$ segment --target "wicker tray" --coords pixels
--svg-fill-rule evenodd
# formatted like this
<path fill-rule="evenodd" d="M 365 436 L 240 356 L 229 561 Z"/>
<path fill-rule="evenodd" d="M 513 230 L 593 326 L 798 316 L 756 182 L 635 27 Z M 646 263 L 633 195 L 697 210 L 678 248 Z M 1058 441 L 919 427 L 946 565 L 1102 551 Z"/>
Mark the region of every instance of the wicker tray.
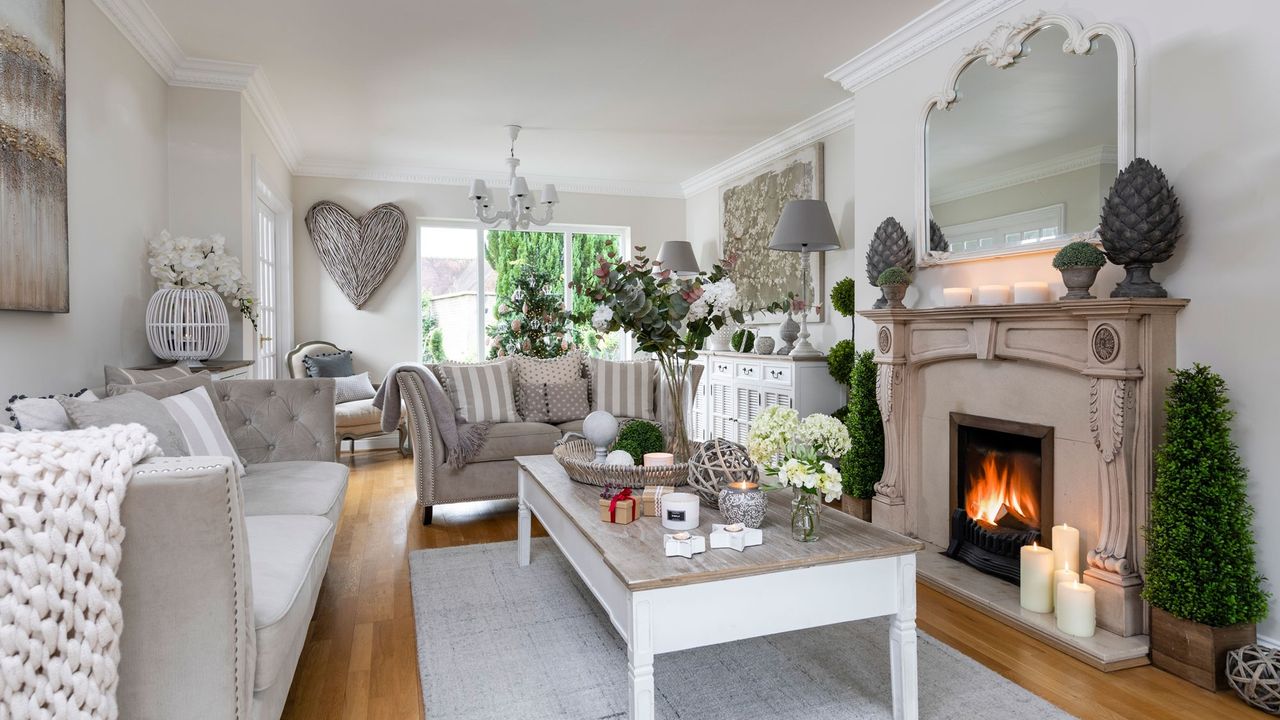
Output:
<path fill-rule="evenodd" d="M 594 447 L 588 440 L 576 439 L 562 442 L 556 445 L 552 454 L 573 481 L 594 486 L 612 485 L 623 488 L 642 489 L 649 486 L 680 486 L 687 484 L 688 464 L 682 463 L 666 466 L 640 466 L 606 465 L 594 463 L 595 453 Z"/>

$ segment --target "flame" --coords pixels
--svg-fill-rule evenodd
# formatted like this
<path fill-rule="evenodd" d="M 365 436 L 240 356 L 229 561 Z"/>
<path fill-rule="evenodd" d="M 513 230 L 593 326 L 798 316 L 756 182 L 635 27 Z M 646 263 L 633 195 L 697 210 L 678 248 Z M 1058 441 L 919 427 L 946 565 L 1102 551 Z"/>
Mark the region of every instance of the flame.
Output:
<path fill-rule="evenodd" d="M 984 458 L 979 472 L 969 472 L 965 497 L 967 514 L 972 518 L 988 525 L 995 525 L 1002 507 L 1006 508 L 1028 527 L 1039 528 L 1039 513 L 1038 500 L 1031 478 L 1017 472 L 1013 464 L 998 453 L 988 453 Z"/>

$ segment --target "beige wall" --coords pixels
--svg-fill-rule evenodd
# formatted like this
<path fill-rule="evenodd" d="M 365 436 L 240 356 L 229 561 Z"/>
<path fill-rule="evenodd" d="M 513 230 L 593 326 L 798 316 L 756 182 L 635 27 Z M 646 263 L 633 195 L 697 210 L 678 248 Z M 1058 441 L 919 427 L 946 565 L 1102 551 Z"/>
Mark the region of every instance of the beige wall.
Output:
<path fill-rule="evenodd" d="M 353 351 L 357 371 L 369 370 L 377 381 L 395 362 L 418 360 L 418 282 L 416 274 L 416 221 L 420 218 L 466 219 L 475 216 L 464 187 L 305 177 L 296 177 L 293 184 L 295 340 L 323 339 Z M 322 267 L 304 224 L 306 210 L 320 200 L 333 200 L 358 216 L 379 203 L 397 203 L 410 219 L 410 238 L 393 271 L 361 310 L 355 310 Z M 556 212 L 557 223 L 628 226 L 633 246 L 644 246 L 654 253 L 664 240 L 685 238 L 685 205 L 684 200 L 617 196 L 561 192 L 562 201 Z"/>
<path fill-rule="evenodd" d="M 45 394 L 101 384 L 103 364 L 136 364 L 150 360 L 143 325 L 145 304 L 153 288 L 145 263 L 145 241 L 166 225 L 166 86 L 92 2 L 69 2 L 66 6 L 68 174 L 71 312 L 63 315 L 0 310 L 0 396 L 5 399 L 14 393 Z"/>

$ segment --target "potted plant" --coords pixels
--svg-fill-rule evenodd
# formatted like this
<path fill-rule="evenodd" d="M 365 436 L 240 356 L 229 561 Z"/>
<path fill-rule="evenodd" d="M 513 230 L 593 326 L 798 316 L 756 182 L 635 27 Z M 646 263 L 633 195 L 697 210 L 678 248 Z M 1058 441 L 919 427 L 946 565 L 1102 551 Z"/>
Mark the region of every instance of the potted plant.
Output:
<path fill-rule="evenodd" d="M 778 484 L 765 489 L 793 488 L 792 518 L 792 537 L 799 542 L 814 542 L 820 538 L 820 510 L 822 501 L 831 502 L 840 499 L 842 492 L 840 473 L 832 462 L 850 450 L 850 438 L 844 425 L 829 415 L 814 413 L 800 421 L 797 411 L 788 407 L 774 405 L 765 408 L 751 424 L 747 442 L 748 455 L 755 462 L 763 466 L 765 474 L 778 477 Z"/>
<path fill-rule="evenodd" d="M 911 282 L 910 274 L 899 266 L 893 266 L 884 270 L 877 278 L 877 283 L 887 301 L 887 307 L 891 309 L 904 309 L 903 299 Z"/>
<path fill-rule="evenodd" d="M 1148 545 L 1143 596 L 1151 605 L 1151 656 L 1154 665 L 1207 689 L 1226 689 L 1225 664 L 1227 651 L 1256 641 L 1255 624 L 1267 615 L 1268 598 L 1256 569 L 1252 528 L 1253 510 L 1247 498 L 1247 474 L 1231 436 L 1230 423 L 1234 414 L 1228 407 L 1225 380 L 1205 366 L 1197 364 L 1191 369 L 1178 370 L 1167 392 L 1167 422 L 1163 442 L 1156 453 L 1150 524 L 1144 529 Z"/>
<path fill-rule="evenodd" d="M 1167 291 L 1151 277 L 1152 266 L 1171 257 L 1181 236 L 1181 213 L 1179 201 L 1163 171 L 1144 158 L 1135 158 L 1117 177 L 1103 204 L 1099 235 L 1108 260 L 1126 268 L 1126 276 L 1112 293 L 1110 297 L 1134 297 L 1157 298 L 1167 297 Z"/>
<path fill-rule="evenodd" d="M 1068 290 L 1067 294 L 1061 297 L 1062 300 L 1085 299 L 1095 299 L 1090 291 L 1099 271 L 1106 263 L 1106 258 L 1103 252 L 1087 242 L 1081 241 L 1074 241 L 1061 248 L 1052 260 L 1053 266 L 1061 272 L 1064 284 Z"/>
<path fill-rule="evenodd" d="M 856 285 L 854 280 L 848 276 L 835 283 L 831 291 L 831 303 L 835 310 L 845 317 L 851 318 L 851 325 L 856 312 L 855 302 L 856 298 Z M 840 381 L 847 382 L 847 377 Z"/>
<path fill-rule="evenodd" d="M 226 251 L 226 241 L 220 234 L 207 238 L 172 237 L 166 230 L 148 244 L 148 262 L 151 274 L 157 281 L 159 288 L 148 302 L 146 310 L 147 339 L 154 354 L 161 359 L 176 360 L 185 365 L 199 365 L 204 360 L 219 356 L 226 348 L 230 335 L 227 308 L 228 302 L 257 330 L 258 313 L 249 282 L 242 274 L 240 260 Z"/>
<path fill-rule="evenodd" d="M 875 492 L 875 485 L 882 477 L 884 466 L 884 431 L 876 395 L 877 368 L 872 350 L 858 354 L 850 379 L 851 388 L 849 410 L 845 423 L 851 439 L 850 451 L 844 455 L 841 465 L 842 486 L 843 490 L 842 511 L 870 522 L 872 502 Z"/>

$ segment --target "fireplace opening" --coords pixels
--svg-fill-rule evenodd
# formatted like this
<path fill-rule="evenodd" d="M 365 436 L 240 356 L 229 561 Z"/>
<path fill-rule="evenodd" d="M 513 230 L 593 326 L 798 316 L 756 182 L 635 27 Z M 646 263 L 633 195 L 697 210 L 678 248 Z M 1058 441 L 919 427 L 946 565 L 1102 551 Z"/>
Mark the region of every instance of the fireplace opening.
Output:
<path fill-rule="evenodd" d="M 1020 572 L 1020 547 L 1034 543 L 1047 546 L 1051 537 L 1053 477 L 1053 429 L 1049 427 L 957 413 L 951 413 L 951 500 L 950 537 L 946 554 L 984 572 L 1017 584 Z"/>

